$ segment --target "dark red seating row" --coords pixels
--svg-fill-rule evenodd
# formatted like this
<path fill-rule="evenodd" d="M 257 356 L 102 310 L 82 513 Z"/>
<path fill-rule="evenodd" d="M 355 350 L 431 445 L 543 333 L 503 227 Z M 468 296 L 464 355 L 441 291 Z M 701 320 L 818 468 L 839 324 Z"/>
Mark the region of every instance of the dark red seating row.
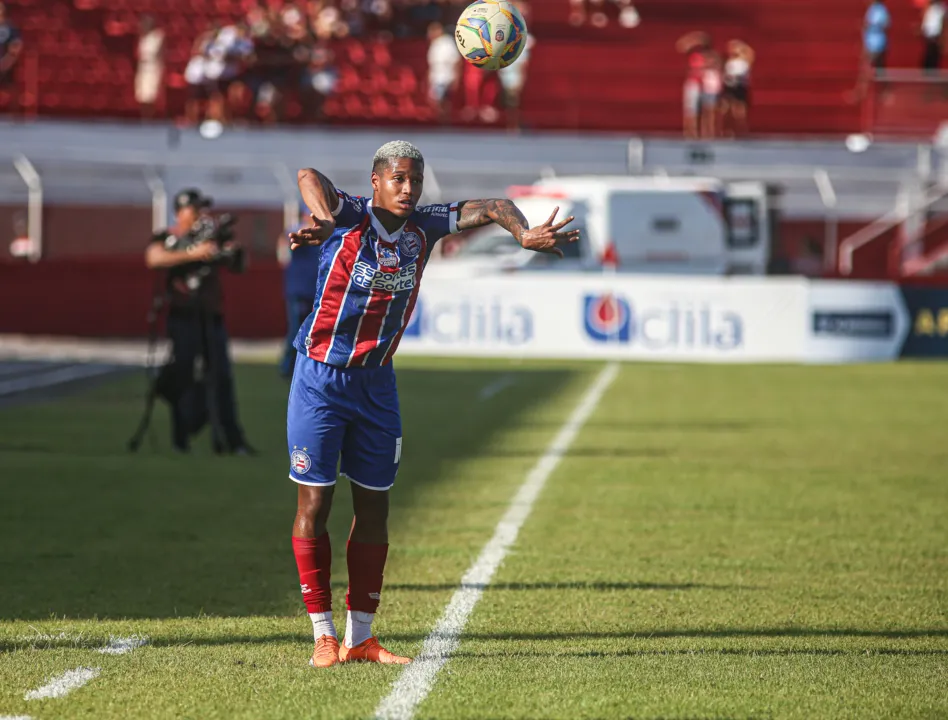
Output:
<path fill-rule="evenodd" d="M 741 0 L 636 0 L 642 24 L 633 30 L 612 25 L 604 29 L 569 26 L 569 0 L 533 0 L 531 26 L 538 37 L 523 105 L 523 123 L 536 128 L 677 133 L 681 127 L 681 86 L 686 62 L 675 50 L 675 40 L 687 30 L 709 30 L 719 50 L 734 36 L 749 42 L 757 51 L 750 122 L 755 132 L 771 134 L 847 133 L 859 129 L 863 113 L 845 97 L 855 84 L 861 49 L 860 35 L 865 0 L 774 0 L 752 3 Z M 244 10 L 244 0 L 8 0 L 11 18 L 22 28 L 33 69 L 22 80 L 35 84 L 36 110 L 54 115 L 136 115 L 133 93 L 135 35 L 141 13 L 153 14 L 167 31 L 166 58 L 172 89 L 167 110 L 174 115 L 182 110 L 181 74 L 190 55 L 194 36 L 210 22 L 238 20 Z M 374 123 L 387 112 L 402 113 L 402 119 L 417 122 L 434 121 L 426 100 L 425 40 L 398 41 L 396 50 L 341 44 L 338 59 L 344 73 L 343 91 L 327 105 L 328 114 L 347 121 Z M 911 0 L 890 1 L 893 20 L 890 60 L 893 65 L 914 65 L 918 56 L 917 36 L 918 12 Z M 366 96 L 366 87 L 389 89 L 377 102 Z"/>

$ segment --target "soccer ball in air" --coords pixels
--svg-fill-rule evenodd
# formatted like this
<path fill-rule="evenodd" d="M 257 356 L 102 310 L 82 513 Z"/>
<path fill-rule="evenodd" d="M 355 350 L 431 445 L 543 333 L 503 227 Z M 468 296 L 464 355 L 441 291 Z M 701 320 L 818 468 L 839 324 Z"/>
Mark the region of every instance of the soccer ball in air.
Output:
<path fill-rule="evenodd" d="M 463 11 L 455 29 L 456 44 L 464 59 L 471 64 L 486 70 L 498 70 L 514 63 L 521 56 L 527 41 L 527 26 L 521 14 L 510 0 L 476 0 Z"/>

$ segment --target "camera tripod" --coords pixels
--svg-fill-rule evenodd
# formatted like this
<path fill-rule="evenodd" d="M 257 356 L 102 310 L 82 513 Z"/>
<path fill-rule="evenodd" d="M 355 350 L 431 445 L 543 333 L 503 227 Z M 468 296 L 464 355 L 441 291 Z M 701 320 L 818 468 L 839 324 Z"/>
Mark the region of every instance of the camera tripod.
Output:
<path fill-rule="evenodd" d="M 228 446 L 225 429 L 222 424 L 218 393 L 218 365 L 213 338 L 213 320 L 207 309 L 199 308 L 194 314 L 194 321 L 197 325 L 198 351 L 196 356 L 188 359 L 193 363 L 197 356 L 203 358 L 201 378 L 190 377 L 190 383 L 183 388 L 178 377 L 180 357 L 173 356 L 170 362 L 157 368 L 154 362 L 158 339 L 158 320 L 161 309 L 167 304 L 167 294 L 156 292 L 148 314 L 149 338 L 146 359 L 147 386 L 144 411 L 137 428 L 127 445 L 130 452 L 137 452 L 149 428 L 156 398 L 161 397 L 171 404 L 173 413 L 180 413 L 179 404 L 183 402 L 184 395 L 193 385 L 203 392 L 191 399 L 195 400 L 203 395 L 203 407 L 192 408 L 191 424 L 183 429 L 187 437 L 194 434 L 208 421 L 211 427 L 212 447 L 216 454 L 222 454 Z M 180 416 L 175 418 L 176 425 L 184 420 Z"/>

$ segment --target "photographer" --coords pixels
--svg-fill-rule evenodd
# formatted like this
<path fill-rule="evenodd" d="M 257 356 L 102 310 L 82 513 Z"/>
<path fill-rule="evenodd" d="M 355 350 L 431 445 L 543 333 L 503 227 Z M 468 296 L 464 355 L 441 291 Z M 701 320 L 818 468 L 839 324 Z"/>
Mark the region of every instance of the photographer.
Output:
<path fill-rule="evenodd" d="M 165 300 L 168 306 L 167 327 L 173 350 L 173 358 L 156 379 L 156 393 L 171 403 L 173 443 L 176 450 L 186 453 L 189 449 L 189 438 L 209 419 L 212 427 L 212 441 L 215 452 L 248 453 L 249 449 L 238 423 L 227 335 L 222 316 L 223 300 L 219 269 L 223 267 L 233 272 L 242 272 L 244 268 L 242 248 L 233 241 L 233 218 L 228 216 L 215 217 L 205 212 L 212 202 L 195 189 L 187 189 L 178 193 L 174 198 L 175 226 L 153 234 L 145 255 L 147 268 L 166 270 Z M 195 380 L 195 363 L 200 356 L 202 363 L 202 380 Z"/>

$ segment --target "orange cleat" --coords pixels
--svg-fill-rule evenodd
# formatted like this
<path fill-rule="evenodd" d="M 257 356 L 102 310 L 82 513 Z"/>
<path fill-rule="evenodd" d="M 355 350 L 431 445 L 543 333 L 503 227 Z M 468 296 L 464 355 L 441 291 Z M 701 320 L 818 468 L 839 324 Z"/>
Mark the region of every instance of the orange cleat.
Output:
<path fill-rule="evenodd" d="M 376 637 L 371 637 L 353 648 L 349 648 L 344 642 L 340 647 L 338 659 L 340 663 L 353 662 L 370 662 L 384 664 L 407 664 L 411 662 L 410 658 L 395 655 L 382 647 Z"/>
<path fill-rule="evenodd" d="M 327 668 L 337 664 L 340 660 L 340 646 L 338 640 L 334 637 L 327 635 L 322 635 L 315 644 L 313 654 L 309 662 L 312 667 L 319 668 Z"/>

